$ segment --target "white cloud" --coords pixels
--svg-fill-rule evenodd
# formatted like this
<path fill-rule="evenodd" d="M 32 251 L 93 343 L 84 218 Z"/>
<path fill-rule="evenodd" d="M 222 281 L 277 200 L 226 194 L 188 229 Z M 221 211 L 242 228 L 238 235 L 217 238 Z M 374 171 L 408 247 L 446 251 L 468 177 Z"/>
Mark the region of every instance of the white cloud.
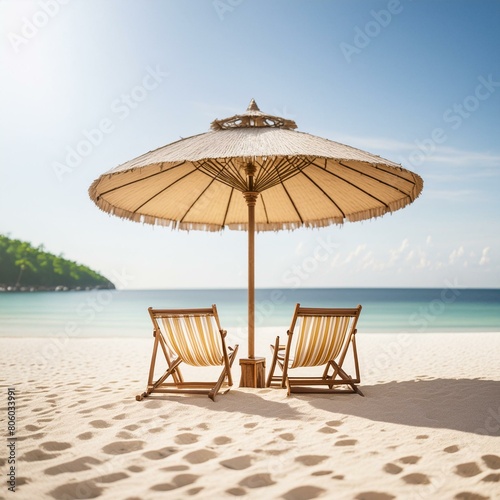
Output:
<path fill-rule="evenodd" d="M 390 249 L 389 252 L 390 253 L 389 264 L 392 264 L 398 260 L 402 257 L 402 255 L 409 246 L 409 241 L 406 237 L 401 243 L 399 247 L 395 249 Z"/>
<path fill-rule="evenodd" d="M 490 261 L 489 255 L 488 255 L 490 251 L 490 247 L 488 246 L 483 249 L 482 254 L 479 263 L 480 267 L 481 266 L 488 264 Z"/>
<path fill-rule="evenodd" d="M 461 245 L 458 249 L 454 249 L 451 253 L 448 260 L 449 264 L 452 265 L 458 262 L 461 256 L 462 257 L 464 253 L 464 249 Z"/>
<path fill-rule="evenodd" d="M 366 248 L 366 244 L 360 244 L 362 245 L 358 245 L 355 250 L 349 253 L 344 262 L 344 264 L 351 262 L 354 258 L 358 257 L 365 249 Z"/>

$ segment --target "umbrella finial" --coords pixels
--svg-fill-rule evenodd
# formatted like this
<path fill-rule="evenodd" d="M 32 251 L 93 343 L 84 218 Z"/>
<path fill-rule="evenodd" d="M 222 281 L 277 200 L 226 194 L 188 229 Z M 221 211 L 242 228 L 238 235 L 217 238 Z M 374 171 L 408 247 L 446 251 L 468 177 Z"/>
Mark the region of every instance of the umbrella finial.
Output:
<path fill-rule="evenodd" d="M 252 98 L 248 106 L 246 111 L 260 111 L 260 110 L 255 100 Z"/>
<path fill-rule="evenodd" d="M 261 128 L 266 127 L 277 128 L 296 129 L 297 125 L 294 121 L 261 112 L 257 104 L 252 98 L 245 113 L 227 118 L 214 120 L 211 125 L 212 130 L 221 130 L 239 128 L 249 128 L 254 127 Z"/>

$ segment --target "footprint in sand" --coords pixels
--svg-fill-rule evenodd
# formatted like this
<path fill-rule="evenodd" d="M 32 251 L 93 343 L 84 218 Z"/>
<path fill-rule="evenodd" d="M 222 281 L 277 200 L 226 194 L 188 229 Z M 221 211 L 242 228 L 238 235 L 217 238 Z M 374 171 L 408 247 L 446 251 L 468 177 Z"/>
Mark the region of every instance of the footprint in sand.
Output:
<path fill-rule="evenodd" d="M 56 500 L 66 500 L 69 498 L 85 498 L 90 499 L 99 497 L 104 490 L 92 481 L 81 481 L 83 482 L 72 483 L 68 483 L 58 487 L 50 492 L 48 493 Z"/>
<path fill-rule="evenodd" d="M 251 466 L 254 458 L 250 455 L 241 455 L 243 456 L 236 457 L 226 460 L 219 462 L 224 467 L 235 470 L 242 470 L 247 468 Z"/>
<path fill-rule="evenodd" d="M 295 438 L 294 434 L 290 433 L 284 433 L 279 435 L 278 436 L 278 437 L 286 441 L 291 441 L 295 440 Z"/>
<path fill-rule="evenodd" d="M 490 474 L 486 476 L 481 480 L 484 482 L 500 482 L 500 474 L 496 473 L 494 474 Z"/>
<path fill-rule="evenodd" d="M 455 474 L 462 477 L 472 477 L 477 475 L 481 473 L 481 470 L 477 463 L 473 462 L 470 462 L 466 463 L 460 464 L 455 467 Z"/>
<path fill-rule="evenodd" d="M 327 490 L 314 486 L 309 486 L 301 486 L 288 491 L 281 497 L 287 500 L 307 500 L 319 497 L 323 493 Z"/>
<path fill-rule="evenodd" d="M 195 487 L 197 488 L 192 488 L 186 491 L 186 494 L 190 496 L 193 496 L 197 494 L 204 489 L 202 488 L 204 487 Z"/>
<path fill-rule="evenodd" d="M 79 414 L 84 415 L 88 415 L 93 414 L 95 410 L 92 408 L 90 409 L 86 409 L 78 411 Z"/>
<path fill-rule="evenodd" d="M 45 474 L 53 476 L 65 473 L 72 473 L 79 472 L 91 469 L 91 465 L 97 465 L 102 463 L 102 462 L 92 457 L 86 456 L 87 457 L 82 457 L 70 462 L 63 463 L 45 470 Z"/>
<path fill-rule="evenodd" d="M 46 442 L 40 444 L 41 447 L 50 452 L 55 451 L 62 451 L 71 447 L 72 445 L 69 443 L 63 442 L 50 441 Z"/>
<path fill-rule="evenodd" d="M 384 471 L 385 472 L 391 474 L 399 474 L 403 469 L 403 468 L 395 464 L 391 463 L 386 463 L 383 469 Z"/>
<path fill-rule="evenodd" d="M 231 488 L 227 490 L 226 489 L 226 493 L 230 494 L 228 495 L 239 496 L 245 496 L 246 494 L 246 490 L 242 488 Z"/>
<path fill-rule="evenodd" d="M 28 437 L 32 440 L 38 440 L 44 438 L 46 435 L 46 433 L 35 433 L 37 434 L 32 434 Z M 21 440 L 26 439 L 25 437 L 20 437 L 17 439 Z"/>
<path fill-rule="evenodd" d="M 113 417 L 113 420 L 122 420 L 126 418 L 126 414 L 122 413 L 122 414 L 117 415 Z"/>
<path fill-rule="evenodd" d="M 119 455 L 128 453 L 140 450 L 144 447 L 145 442 L 137 440 L 135 441 L 119 441 L 111 443 L 103 447 L 102 450 L 105 453 L 111 455 Z"/>
<path fill-rule="evenodd" d="M 338 431 L 337 429 L 327 426 L 319 429 L 318 432 L 326 434 L 330 434 L 337 433 Z"/>
<path fill-rule="evenodd" d="M 20 457 L 20 461 L 21 460 L 29 462 L 33 462 L 45 460 L 49 460 L 55 458 L 59 456 L 59 454 L 48 454 L 39 449 L 35 449 L 25 453 L 25 454 Z"/>
<path fill-rule="evenodd" d="M 231 443 L 232 441 L 232 439 L 226 436 L 218 436 L 213 439 L 214 444 L 218 445 L 222 445 Z"/>
<path fill-rule="evenodd" d="M 209 425 L 205 423 L 200 423 L 202 424 L 198 424 L 196 427 L 201 429 L 204 430 L 209 430 L 210 428 L 210 426 Z"/>
<path fill-rule="evenodd" d="M 161 427 L 156 427 L 148 430 L 149 433 L 154 434 L 160 433 L 164 431 L 165 430 Z"/>
<path fill-rule="evenodd" d="M 400 462 L 404 464 L 416 464 L 422 458 L 418 456 L 407 456 L 399 459 L 397 460 Z"/>
<path fill-rule="evenodd" d="M 123 428 L 130 431 L 132 431 L 136 430 L 140 427 L 139 426 L 135 424 L 130 424 L 132 425 L 128 425 Z"/>
<path fill-rule="evenodd" d="M 186 461 L 192 464 L 198 464 L 203 463 L 217 456 L 215 452 L 209 450 L 203 449 L 199 449 L 201 450 L 194 451 L 187 454 L 183 457 Z"/>
<path fill-rule="evenodd" d="M 27 425 L 26 424 L 25 429 L 30 432 L 35 432 L 43 429 L 43 427 L 38 427 L 34 425 Z"/>
<path fill-rule="evenodd" d="M 321 476 L 328 475 L 334 472 L 330 470 L 319 470 L 321 471 L 316 471 L 311 474 L 311 476 Z"/>
<path fill-rule="evenodd" d="M 95 420 L 88 423 L 92 426 L 92 427 L 101 429 L 102 428 L 107 428 L 111 427 L 112 424 L 110 424 L 107 422 L 103 420 Z"/>
<path fill-rule="evenodd" d="M 352 446 L 358 443 L 359 442 L 355 439 L 342 439 L 344 440 L 340 440 L 335 443 L 335 446 Z"/>
<path fill-rule="evenodd" d="M 416 439 L 420 440 L 427 439 L 430 437 L 427 435 L 418 435 L 417 434 Z"/>
<path fill-rule="evenodd" d="M 101 484 L 104 483 L 106 484 L 116 482 L 120 480 L 125 479 L 129 477 L 129 475 L 123 472 L 116 472 L 118 473 L 113 473 L 105 475 L 99 477 L 94 479 L 96 482 Z"/>
<path fill-rule="evenodd" d="M 144 468 L 139 466 L 133 465 L 127 468 L 130 472 L 137 473 L 141 472 L 145 469 Z"/>
<path fill-rule="evenodd" d="M 456 445 L 451 445 L 453 446 L 449 446 L 443 449 L 444 452 L 449 453 L 454 453 L 458 452 L 460 448 Z"/>
<path fill-rule="evenodd" d="M 492 497 L 486 497 L 476 493 L 468 492 L 462 492 L 455 495 L 454 499 L 461 500 L 488 500 Z"/>
<path fill-rule="evenodd" d="M 431 482 L 428 477 L 427 475 L 420 473 L 414 473 L 403 476 L 401 479 L 406 483 L 412 485 L 417 485 L 430 484 Z"/>
<path fill-rule="evenodd" d="M 363 492 L 358 494 L 355 498 L 355 500 L 392 500 L 396 498 L 395 496 L 382 492 L 376 492 L 371 491 L 367 492 Z"/>
<path fill-rule="evenodd" d="M 116 434 L 116 436 L 117 438 L 122 439 L 134 439 L 135 436 L 132 434 L 126 431 L 121 431 Z"/>
<path fill-rule="evenodd" d="M 144 457 L 150 460 L 160 460 L 178 452 L 178 449 L 174 447 L 164 447 L 164 448 L 156 450 L 148 451 L 144 453 L 143 454 Z"/>
<path fill-rule="evenodd" d="M 334 420 L 326 422 L 326 425 L 332 427 L 337 427 L 344 424 L 343 423 L 341 420 Z"/>
<path fill-rule="evenodd" d="M 198 442 L 200 436 L 196 434 L 188 433 L 182 433 L 184 434 L 180 434 L 175 437 L 175 442 L 178 444 L 190 444 Z"/>
<path fill-rule="evenodd" d="M 200 477 L 192 474 L 180 474 L 173 478 L 172 482 L 168 483 L 163 483 L 152 486 L 150 489 L 154 491 L 168 491 L 182 487 L 193 483 Z"/>
<path fill-rule="evenodd" d="M 252 488 L 257 488 L 269 486 L 275 484 L 275 481 L 272 480 L 270 474 L 266 473 L 260 473 L 249 476 L 238 483 L 240 486 Z"/>
<path fill-rule="evenodd" d="M 189 466 L 183 465 L 173 465 L 175 466 L 166 467 L 159 469 L 166 472 L 176 472 L 185 471 L 190 469 Z"/>
<path fill-rule="evenodd" d="M 300 463 L 306 466 L 313 466 L 318 464 L 329 458 L 328 456 L 316 455 L 302 455 L 304 456 L 299 456 L 295 458 L 295 461 Z"/>
<path fill-rule="evenodd" d="M 491 469 L 496 470 L 500 469 L 500 457 L 499 457 L 495 455 L 483 455 L 481 458 L 485 463 L 487 467 Z"/>
<path fill-rule="evenodd" d="M 93 437 L 93 433 L 91 432 L 85 432 L 83 433 L 78 435 L 77 438 L 81 440 L 88 440 L 92 438 Z"/>
<path fill-rule="evenodd" d="M 254 422 L 245 424 L 244 425 L 245 428 L 251 429 L 255 428 L 258 424 L 259 423 Z"/>

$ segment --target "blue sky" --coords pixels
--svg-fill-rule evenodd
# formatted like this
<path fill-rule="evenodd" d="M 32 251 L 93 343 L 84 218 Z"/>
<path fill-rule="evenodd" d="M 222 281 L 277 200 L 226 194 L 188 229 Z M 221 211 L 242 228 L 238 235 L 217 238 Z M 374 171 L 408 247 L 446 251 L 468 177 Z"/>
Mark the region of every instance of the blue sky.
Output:
<path fill-rule="evenodd" d="M 121 288 L 246 288 L 247 234 L 228 230 L 218 234 L 174 231 L 123 221 L 99 211 L 86 194 L 89 184 L 102 173 L 145 152 L 181 138 L 207 131 L 212 120 L 244 111 L 252 97 L 264 111 L 296 120 L 299 130 L 355 146 L 403 164 L 424 178 L 424 193 L 409 207 L 375 220 L 311 230 L 259 234 L 256 239 L 256 287 L 500 287 L 500 30 L 500 0 L 446 0 L 332 1 L 322 0 L 140 0 L 1 0 L 0 5 L 0 112 L 0 231 L 84 263 L 103 273 Z"/>

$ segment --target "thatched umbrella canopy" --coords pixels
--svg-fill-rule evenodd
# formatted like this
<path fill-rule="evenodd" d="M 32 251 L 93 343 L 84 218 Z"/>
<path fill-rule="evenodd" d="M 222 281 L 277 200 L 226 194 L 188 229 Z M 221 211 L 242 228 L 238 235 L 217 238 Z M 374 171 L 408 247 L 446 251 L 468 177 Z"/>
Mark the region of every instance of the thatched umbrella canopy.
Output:
<path fill-rule="evenodd" d="M 249 231 L 249 358 L 254 358 L 254 257 L 254 231 L 262 231 L 326 226 L 376 217 L 401 209 L 415 200 L 423 189 L 423 181 L 418 175 L 391 161 L 355 148 L 295 130 L 296 126 L 294 121 L 262 113 L 253 99 L 246 112 L 229 118 L 213 121 L 209 132 L 179 140 L 127 162 L 105 173 L 92 183 L 89 190 L 90 196 L 101 209 L 117 216 L 139 222 L 168 226 L 176 229 L 217 231 L 225 228 Z"/>

